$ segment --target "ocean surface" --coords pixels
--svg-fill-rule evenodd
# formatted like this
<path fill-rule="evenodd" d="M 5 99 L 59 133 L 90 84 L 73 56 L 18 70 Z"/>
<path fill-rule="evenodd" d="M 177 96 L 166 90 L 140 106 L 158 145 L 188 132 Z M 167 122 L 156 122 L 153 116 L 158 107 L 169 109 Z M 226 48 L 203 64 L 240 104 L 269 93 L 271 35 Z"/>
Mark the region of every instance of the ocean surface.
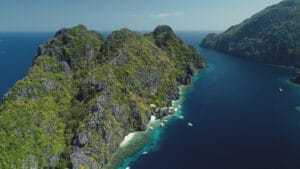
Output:
<path fill-rule="evenodd" d="M 54 33 L 28 33 L 30 32 L 23 33 L 17 32 L 19 33 L 7 32 L 0 32 L 0 103 L 2 102 L 3 94 L 14 85 L 16 81 L 21 79 L 26 75 L 28 70 L 32 64 L 34 58 L 37 52 L 37 48 L 39 44 L 41 44 L 46 41 L 54 35 Z"/>
<path fill-rule="evenodd" d="M 176 118 L 171 119 L 163 128 L 159 127 L 150 133 L 149 140 L 144 142 L 142 147 L 123 160 L 122 165 L 118 168 L 143 169 L 300 169 L 300 112 L 296 111 L 295 107 L 300 105 L 300 93 L 299 88 L 289 83 L 288 78 L 294 74 L 293 70 L 281 67 L 254 63 L 211 50 L 199 48 L 198 45 L 206 33 L 200 32 L 178 32 L 178 35 L 188 43 L 196 47 L 207 59 L 210 66 L 194 78 L 194 82 L 184 93 L 178 116 L 183 115 L 184 119 Z M 26 75 L 36 53 L 37 46 L 53 36 L 53 33 L 0 33 L 0 97 L 16 82 Z M 192 123 L 193 127 L 187 126 L 188 121 Z M 279 92 L 279 88 L 283 88 L 283 92 Z M 145 151 L 149 152 L 143 155 Z"/>
<path fill-rule="evenodd" d="M 232 56 L 198 47 L 199 42 L 207 33 L 195 32 L 178 32 L 178 35 L 188 43 L 196 47 L 206 57 L 209 67 L 197 76 L 192 86 L 186 91 L 180 112 L 184 119 L 176 118 L 168 123 L 165 127 L 154 131 L 150 142 L 140 151 L 126 158 L 118 169 L 129 167 L 131 169 L 300 169 L 300 113 L 294 108 L 300 104 L 300 97 L 299 88 L 289 83 L 288 78 L 295 74 L 293 70 L 276 66 L 260 64 L 240 59 Z M 188 127 L 187 122 L 192 122 L 193 127 Z M 279 92 L 279 88 L 283 88 L 283 92 Z M 149 153 L 143 155 L 145 151 Z"/>

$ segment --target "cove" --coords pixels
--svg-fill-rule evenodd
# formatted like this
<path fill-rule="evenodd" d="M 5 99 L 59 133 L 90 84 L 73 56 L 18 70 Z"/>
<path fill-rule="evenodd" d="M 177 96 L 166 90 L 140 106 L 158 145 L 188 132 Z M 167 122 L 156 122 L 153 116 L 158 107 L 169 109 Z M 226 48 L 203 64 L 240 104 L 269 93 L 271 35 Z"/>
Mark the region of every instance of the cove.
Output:
<path fill-rule="evenodd" d="M 202 72 L 194 83 L 191 89 L 186 92 L 184 101 L 181 109 L 184 119 L 176 119 L 172 121 L 166 126 L 152 133 L 152 137 L 149 137 L 151 144 L 145 144 L 144 148 L 129 156 L 125 159 L 119 169 L 130 166 L 130 169 L 170 169 L 200 168 L 209 169 L 258 169 L 275 168 L 294 169 L 299 168 L 300 164 L 300 115 L 296 108 L 299 104 L 300 99 L 299 88 L 289 83 L 288 78 L 294 74 L 294 70 L 286 68 L 256 63 L 245 60 L 211 50 L 199 48 L 198 45 L 206 34 L 202 32 L 178 32 L 179 35 L 188 43 L 198 48 L 201 53 L 205 56 L 210 66 L 206 70 Z M 195 125 L 192 127 L 187 127 L 187 122 L 191 122 Z M 146 150 L 150 152 L 144 155 L 141 153 Z M 282 92 L 278 91 L 280 87 L 284 90 Z"/>

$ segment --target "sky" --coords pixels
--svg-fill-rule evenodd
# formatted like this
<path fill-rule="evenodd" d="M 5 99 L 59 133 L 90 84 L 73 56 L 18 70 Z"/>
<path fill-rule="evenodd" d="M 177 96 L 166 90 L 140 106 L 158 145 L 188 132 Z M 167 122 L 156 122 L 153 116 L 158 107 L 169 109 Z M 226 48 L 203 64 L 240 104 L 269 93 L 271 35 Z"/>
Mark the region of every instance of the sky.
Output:
<path fill-rule="evenodd" d="M 180 31 L 181 30 L 222 31 L 233 25 L 237 24 L 259 11 L 270 5 L 280 2 L 282 0 L 0 0 L 0 31 L 54 31 L 61 28 L 70 27 L 80 24 L 84 24 L 90 29 L 102 31 L 107 31 L 119 29 L 124 27 L 135 30 L 152 30 L 158 25 L 164 24 L 172 26 L 174 30 Z"/>

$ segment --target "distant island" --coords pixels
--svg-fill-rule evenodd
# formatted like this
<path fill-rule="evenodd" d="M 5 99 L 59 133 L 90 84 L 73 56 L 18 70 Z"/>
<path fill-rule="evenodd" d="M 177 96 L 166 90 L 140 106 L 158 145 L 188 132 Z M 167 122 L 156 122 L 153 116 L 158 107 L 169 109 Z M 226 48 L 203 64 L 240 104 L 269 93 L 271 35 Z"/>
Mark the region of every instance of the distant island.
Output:
<path fill-rule="evenodd" d="M 219 51 L 227 53 L 247 59 L 255 61 L 269 64 L 282 65 L 296 68 L 300 68 L 300 0 L 284 0 L 278 4 L 270 6 L 239 24 L 231 27 L 223 33 L 219 34 L 210 34 L 202 41 L 201 45 L 202 47 L 215 49 Z"/>
<path fill-rule="evenodd" d="M 0 168 L 72 168 L 76 169 L 87 168 L 96 169 L 105 167 L 112 155 L 118 148 L 125 136 L 131 132 L 145 130 L 151 115 L 160 118 L 174 112 L 168 109 L 172 101 L 180 98 L 178 86 L 191 84 L 192 76 L 207 66 L 204 58 L 191 46 L 183 42 L 173 31 L 169 26 L 157 26 L 153 32 L 144 35 L 127 29 L 123 29 L 113 32 L 106 38 L 98 32 L 90 31 L 83 25 L 79 25 L 72 28 L 59 30 L 52 39 L 39 46 L 37 55 L 32 66 L 24 79 L 18 81 L 15 86 L 6 93 L 0 108 Z"/>

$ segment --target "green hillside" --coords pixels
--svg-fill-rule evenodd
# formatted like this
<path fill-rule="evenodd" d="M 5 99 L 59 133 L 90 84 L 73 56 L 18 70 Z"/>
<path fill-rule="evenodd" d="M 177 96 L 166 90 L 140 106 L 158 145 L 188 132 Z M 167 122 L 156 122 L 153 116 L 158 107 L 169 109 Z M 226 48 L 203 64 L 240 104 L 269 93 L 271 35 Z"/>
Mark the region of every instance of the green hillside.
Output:
<path fill-rule="evenodd" d="M 0 108 L 0 168 L 90 168 L 97 169 L 105 165 L 119 146 L 125 135 L 133 131 L 140 131 L 145 129 L 152 115 L 160 117 L 167 114 L 159 109 L 169 106 L 172 100 L 180 99 L 178 86 L 191 83 L 191 78 L 196 71 L 206 67 L 206 62 L 196 49 L 186 44 L 167 26 L 159 26 L 152 32 L 145 35 L 127 29 L 123 29 L 113 32 L 106 38 L 94 31 L 89 31 L 82 24 L 72 28 L 59 30 L 52 39 L 39 46 L 38 53 L 26 77 L 16 83 L 14 87 L 8 91 Z M 155 104 L 158 108 L 150 108 L 150 104 Z"/>

